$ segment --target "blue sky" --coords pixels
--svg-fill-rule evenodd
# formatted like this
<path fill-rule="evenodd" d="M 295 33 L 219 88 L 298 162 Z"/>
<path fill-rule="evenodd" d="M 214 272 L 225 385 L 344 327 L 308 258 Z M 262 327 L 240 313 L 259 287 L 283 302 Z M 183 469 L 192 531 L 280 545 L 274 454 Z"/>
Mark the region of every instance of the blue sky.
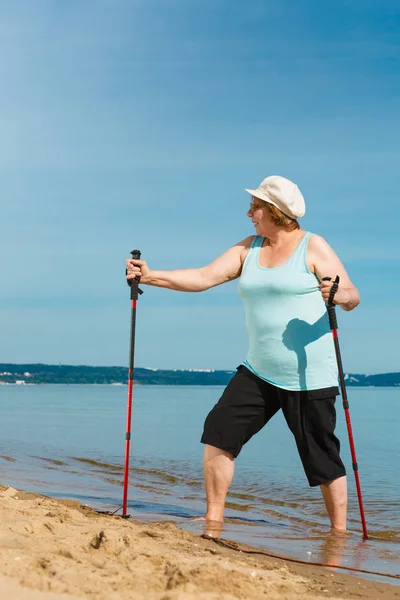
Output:
<path fill-rule="evenodd" d="M 249 198 L 243 188 L 256 187 L 265 176 L 278 173 L 297 182 L 305 197 L 308 211 L 302 222 L 304 228 L 323 235 L 338 253 L 362 295 L 362 303 L 353 313 L 338 312 L 344 366 L 347 371 L 367 373 L 400 371 L 398 299 L 400 294 L 399 193 L 400 5 L 392 0 L 280 1 L 166 0 L 26 1 L 0 4 L 0 188 L 1 192 L 0 253 L 1 280 L 0 307 L 1 346 L 0 362 L 123 365 L 128 361 L 130 313 L 129 291 L 124 280 L 124 258 L 136 247 L 155 269 L 203 266 L 253 230 L 246 217 Z M 234 282 L 201 294 L 185 294 L 147 287 L 137 306 L 136 366 L 166 368 L 235 368 L 245 357 L 247 345 L 243 311 Z"/>

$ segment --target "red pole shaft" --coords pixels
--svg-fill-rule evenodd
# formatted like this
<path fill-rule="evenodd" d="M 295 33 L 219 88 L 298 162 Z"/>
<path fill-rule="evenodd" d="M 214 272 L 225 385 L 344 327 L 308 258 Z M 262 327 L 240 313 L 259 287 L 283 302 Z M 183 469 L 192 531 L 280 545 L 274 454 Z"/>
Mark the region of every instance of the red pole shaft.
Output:
<path fill-rule="evenodd" d="M 131 433 L 132 398 L 134 369 L 134 349 L 135 335 L 136 313 L 136 300 L 132 300 L 131 325 L 130 348 L 130 357 L 128 375 L 128 394 L 127 407 L 126 430 L 125 458 L 123 492 L 123 512 L 122 516 L 127 517 L 127 512 L 128 488 L 129 470 L 130 447 Z"/>
<path fill-rule="evenodd" d="M 338 368 L 342 396 L 349 441 L 352 460 L 352 465 L 355 478 L 358 500 L 364 538 L 368 538 L 368 535 L 364 510 L 360 483 L 358 471 L 358 467 L 354 442 L 348 402 L 346 389 L 344 381 L 344 376 L 339 344 L 337 329 L 332 329 L 333 336 Z"/>

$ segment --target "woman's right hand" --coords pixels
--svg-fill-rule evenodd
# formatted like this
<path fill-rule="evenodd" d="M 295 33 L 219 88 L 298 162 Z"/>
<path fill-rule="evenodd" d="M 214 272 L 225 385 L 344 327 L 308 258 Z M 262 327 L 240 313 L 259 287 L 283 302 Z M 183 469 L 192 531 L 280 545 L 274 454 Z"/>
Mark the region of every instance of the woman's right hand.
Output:
<path fill-rule="evenodd" d="M 127 272 L 126 277 L 127 280 L 131 280 L 137 277 L 140 277 L 140 282 L 144 284 L 148 283 L 150 280 L 150 274 L 151 272 L 148 266 L 146 261 L 131 258 L 126 260 L 126 268 Z"/>

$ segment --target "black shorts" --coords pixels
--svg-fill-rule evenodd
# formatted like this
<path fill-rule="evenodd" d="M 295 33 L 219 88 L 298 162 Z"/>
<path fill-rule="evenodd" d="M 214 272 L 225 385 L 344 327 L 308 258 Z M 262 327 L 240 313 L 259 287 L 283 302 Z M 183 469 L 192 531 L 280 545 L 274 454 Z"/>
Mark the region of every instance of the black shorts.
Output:
<path fill-rule="evenodd" d="M 335 398 L 339 392 L 337 387 L 333 387 L 307 391 L 292 391 L 279 388 L 259 378 L 241 364 L 220 399 L 207 416 L 201 442 L 229 452 L 236 458 L 239 454 L 244 444 L 250 440 L 252 436 L 262 429 L 281 407 L 287 423 L 295 438 L 299 454 L 310 486 L 317 486 L 333 480 L 346 474 L 345 468 L 340 458 L 340 442 L 334 434 L 336 423 Z"/>

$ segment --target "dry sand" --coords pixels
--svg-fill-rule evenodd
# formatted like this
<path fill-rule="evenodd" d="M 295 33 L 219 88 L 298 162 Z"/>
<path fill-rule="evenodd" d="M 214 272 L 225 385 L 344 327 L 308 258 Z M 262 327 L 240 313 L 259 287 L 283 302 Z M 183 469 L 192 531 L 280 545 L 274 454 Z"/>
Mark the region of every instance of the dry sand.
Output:
<path fill-rule="evenodd" d="M 400 588 L 340 574 L 329 569 L 291 563 L 261 555 L 249 554 L 220 546 L 213 542 L 179 529 L 172 523 L 145 524 L 112 516 L 102 515 L 73 501 L 61 501 L 0 486 L 0 600 L 77 600 L 83 598 L 102 600 L 132 599 L 139 600 L 201 600 L 266 599 L 270 600 L 329 599 L 400 599 Z"/>

